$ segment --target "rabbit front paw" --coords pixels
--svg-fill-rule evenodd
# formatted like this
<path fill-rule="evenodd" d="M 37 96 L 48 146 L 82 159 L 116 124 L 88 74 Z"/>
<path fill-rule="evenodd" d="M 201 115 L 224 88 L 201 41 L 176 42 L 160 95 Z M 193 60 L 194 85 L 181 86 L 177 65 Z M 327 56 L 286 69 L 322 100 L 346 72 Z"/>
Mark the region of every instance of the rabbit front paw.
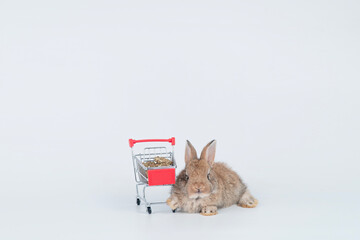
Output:
<path fill-rule="evenodd" d="M 208 216 L 216 215 L 217 213 L 217 207 L 215 206 L 206 206 L 204 207 L 203 207 L 200 213 L 201 215 Z"/>
<path fill-rule="evenodd" d="M 171 198 L 168 198 L 166 202 L 167 204 L 172 210 L 176 210 L 179 206 L 178 202 Z"/>

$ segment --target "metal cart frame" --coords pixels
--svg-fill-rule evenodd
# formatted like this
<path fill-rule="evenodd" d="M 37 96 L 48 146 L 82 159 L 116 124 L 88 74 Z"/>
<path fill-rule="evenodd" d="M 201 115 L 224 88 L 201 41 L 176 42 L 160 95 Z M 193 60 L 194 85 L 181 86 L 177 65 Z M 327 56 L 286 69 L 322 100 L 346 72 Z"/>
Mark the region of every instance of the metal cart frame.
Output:
<path fill-rule="evenodd" d="M 151 202 L 146 199 L 146 189 L 149 187 L 172 186 L 175 182 L 175 170 L 177 166 L 175 161 L 174 152 L 175 138 L 173 137 L 168 139 L 145 139 L 139 140 L 129 139 L 129 145 L 131 148 L 134 173 L 136 184 L 136 204 L 140 205 L 143 201 L 147 209 L 147 211 L 150 215 L 152 212 L 151 205 L 158 204 L 163 204 L 167 202 Z M 173 174 L 173 182 L 170 184 L 166 184 L 166 181 L 162 182 L 161 178 L 156 183 L 149 182 L 148 170 L 161 170 L 160 175 L 157 175 L 161 177 L 161 174 L 168 174 L 169 170 L 171 172 L 170 179 L 172 179 Z M 172 147 L 170 152 L 168 148 L 163 146 L 155 147 L 144 147 L 142 153 L 135 153 L 133 146 L 137 143 L 142 143 L 145 142 L 170 142 Z M 149 161 L 153 161 L 156 156 L 165 157 L 173 162 L 172 166 L 160 167 L 146 167 L 141 163 Z M 142 195 L 139 194 L 139 186 L 142 186 Z"/>

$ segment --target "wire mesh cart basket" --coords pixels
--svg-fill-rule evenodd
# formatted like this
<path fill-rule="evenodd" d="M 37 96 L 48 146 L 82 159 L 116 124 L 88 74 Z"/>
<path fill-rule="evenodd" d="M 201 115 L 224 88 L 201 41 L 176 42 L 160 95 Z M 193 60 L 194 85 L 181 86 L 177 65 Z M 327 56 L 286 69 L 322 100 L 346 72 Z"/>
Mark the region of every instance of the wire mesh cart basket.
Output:
<path fill-rule="evenodd" d="M 146 190 L 148 187 L 163 186 L 169 186 L 175 184 L 175 170 L 177 166 L 174 156 L 174 152 L 175 138 L 174 137 L 167 139 L 145 139 L 139 140 L 129 139 L 129 145 L 131 149 L 132 153 L 132 158 L 135 178 L 136 184 L 136 202 L 138 206 L 143 201 L 150 215 L 152 212 L 151 205 L 156 204 L 162 204 L 167 202 L 151 202 L 147 201 L 146 196 Z M 171 149 L 169 150 L 166 146 L 150 147 L 144 147 L 142 152 L 135 152 L 133 146 L 137 143 L 145 143 L 148 142 L 166 142 L 171 144 Z M 167 161 L 171 161 L 171 164 L 167 166 L 150 166 L 158 159 L 163 159 Z M 142 195 L 139 194 L 139 186 L 142 186 Z"/>

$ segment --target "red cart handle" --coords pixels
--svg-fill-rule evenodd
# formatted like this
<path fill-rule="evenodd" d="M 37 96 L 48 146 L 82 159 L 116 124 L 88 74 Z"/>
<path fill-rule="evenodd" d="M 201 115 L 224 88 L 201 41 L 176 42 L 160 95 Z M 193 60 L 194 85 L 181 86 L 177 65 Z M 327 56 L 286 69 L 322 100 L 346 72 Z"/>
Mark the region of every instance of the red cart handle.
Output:
<path fill-rule="evenodd" d="M 173 138 L 165 139 L 140 139 L 142 140 L 129 139 L 129 146 L 132 148 L 133 147 L 135 143 L 148 142 L 168 142 L 172 144 L 170 145 L 175 145 L 175 137 L 171 137 Z"/>

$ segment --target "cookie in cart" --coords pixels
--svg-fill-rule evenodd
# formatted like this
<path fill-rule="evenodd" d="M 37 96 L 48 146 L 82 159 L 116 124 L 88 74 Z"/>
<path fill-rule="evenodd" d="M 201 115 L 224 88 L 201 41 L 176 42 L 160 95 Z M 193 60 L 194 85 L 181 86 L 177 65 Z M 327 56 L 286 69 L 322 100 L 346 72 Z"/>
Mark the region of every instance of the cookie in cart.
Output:
<path fill-rule="evenodd" d="M 174 156 L 174 152 L 175 138 L 174 137 L 167 139 L 140 139 L 142 140 L 129 139 L 129 145 L 132 151 L 132 156 L 134 172 L 136 184 L 136 202 L 138 206 L 142 202 L 145 204 L 147 211 L 150 215 L 152 212 L 151 205 L 158 204 L 163 204 L 167 202 L 151 202 L 146 199 L 146 189 L 149 187 L 153 187 L 170 186 L 175 184 L 175 176 L 176 162 Z M 150 143 L 152 142 L 164 142 L 164 146 L 146 146 L 146 143 Z M 140 144 L 144 146 L 140 152 L 135 152 L 133 146 L 136 144 Z M 139 188 L 142 188 L 141 195 Z"/>

